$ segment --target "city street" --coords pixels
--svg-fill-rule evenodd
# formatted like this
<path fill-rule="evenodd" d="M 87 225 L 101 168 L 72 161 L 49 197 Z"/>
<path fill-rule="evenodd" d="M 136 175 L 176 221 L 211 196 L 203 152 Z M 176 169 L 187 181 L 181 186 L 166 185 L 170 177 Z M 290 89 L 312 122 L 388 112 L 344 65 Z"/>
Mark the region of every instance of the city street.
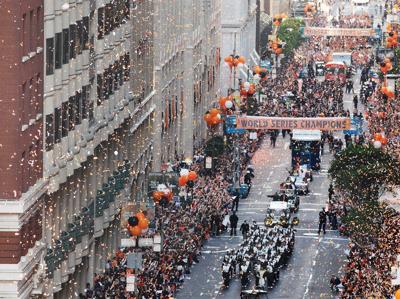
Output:
<path fill-rule="evenodd" d="M 281 271 L 280 281 L 269 293 L 268 298 L 321 298 L 330 298 L 329 281 L 332 275 L 337 274 L 340 267 L 344 262 L 344 252 L 348 239 L 341 237 L 336 231 L 328 230 L 326 235 L 319 237 L 317 233 L 318 227 L 318 213 L 325 204 L 327 199 L 329 183 L 327 172 L 331 155 L 326 153 L 323 157 L 322 169 L 319 173 L 314 175 L 314 180 L 311 185 L 312 191 L 310 195 L 301 197 L 300 210 L 298 214 L 301 222 L 297 228 L 295 250 L 287 267 Z M 255 220 L 262 226 L 266 211 L 271 198 L 266 196 L 274 193 L 279 187 L 280 183 L 286 179 L 290 165 L 289 139 L 287 135 L 285 139 L 279 139 L 276 148 L 271 149 L 269 142 L 265 141 L 262 147 L 256 154 L 253 160 L 256 175 L 250 196 L 240 202 L 238 215 L 240 223 L 244 220 L 250 221 Z M 203 248 L 200 264 L 193 267 L 192 272 L 183 285 L 183 289 L 178 292 L 177 298 L 238 298 L 241 288 L 239 280 L 235 280 L 227 290 L 220 290 L 222 280 L 221 269 L 222 258 L 228 250 L 238 245 L 242 239 L 241 235 L 233 238 L 226 234 L 224 236 L 211 239 Z"/>
<path fill-rule="evenodd" d="M 346 258 L 345 253 L 349 241 L 328 227 L 326 235 L 318 236 L 318 212 L 325 206 L 328 196 L 329 179 L 327 173 L 332 156 L 325 145 L 325 153 L 322 157 L 322 166 L 320 171 L 314 174 L 314 180 L 311 184 L 311 193 L 306 196 L 301 196 L 298 216 L 301 223 L 297 226 L 295 250 L 287 266 L 281 270 L 279 283 L 273 288 L 268 290 L 268 299 L 334 298 L 329 283 L 332 276 L 339 274 Z M 271 147 L 268 137 L 253 158 L 252 163 L 255 167 L 255 176 L 249 197 L 240 201 L 238 213 L 239 221 L 238 228 L 243 220 L 250 222 L 255 221 L 262 226 L 266 210 L 272 198 L 266 196 L 273 194 L 279 188 L 279 184 L 287 178 L 291 154 L 288 135 L 284 140 L 280 134 L 275 148 Z M 230 237 L 228 232 L 223 235 L 209 240 L 203 248 L 200 263 L 194 266 L 177 295 L 177 299 L 194 298 L 222 298 L 226 299 L 239 298 L 241 290 L 240 280 L 235 278 L 228 289 L 221 289 L 222 281 L 221 265 L 223 257 L 228 250 L 237 247 L 242 240 L 242 236 Z M 344 108 L 353 111 L 353 94 L 344 94 Z M 355 83 L 354 89 L 357 94 L 360 88 L 359 73 L 353 78 Z"/>

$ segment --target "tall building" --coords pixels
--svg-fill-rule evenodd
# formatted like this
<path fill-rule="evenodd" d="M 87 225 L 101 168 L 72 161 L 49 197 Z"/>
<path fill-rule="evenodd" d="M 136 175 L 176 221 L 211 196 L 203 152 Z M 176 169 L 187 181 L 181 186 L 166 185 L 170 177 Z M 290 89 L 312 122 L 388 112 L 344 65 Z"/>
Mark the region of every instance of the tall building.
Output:
<path fill-rule="evenodd" d="M 15 1 L 0 1 L 0 51 L 2 59 L 0 66 L 0 85 L 2 90 L 0 94 L 1 112 L 0 123 L 1 127 L 0 138 L 0 291 L 0 297 L 5 298 L 28 297 L 32 287 L 29 281 L 36 269 L 43 232 L 42 210 L 46 188 L 46 182 L 43 178 L 43 80 L 45 76 L 43 66 L 43 15 L 44 11 L 43 0 L 27 0 Z"/>
<path fill-rule="evenodd" d="M 162 164 L 178 159 L 193 158 L 193 149 L 201 144 L 206 137 L 207 131 L 203 116 L 220 93 L 219 88 L 221 29 L 221 2 L 206 0 L 198 1 L 162 0 L 154 0 L 154 53 L 156 104 L 157 102 L 154 137 L 154 169 L 159 170 Z"/>
<path fill-rule="evenodd" d="M 232 54 L 244 56 L 249 66 L 253 66 L 255 63 L 252 57 L 255 58 L 256 47 L 257 17 L 257 0 L 240 1 L 239 3 L 232 3 L 232 1 L 222 0 L 222 17 L 221 21 L 222 27 L 222 41 L 221 56 L 223 58 Z M 244 79 L 247 72 L 246 70 L 237 70 L 234 77 L 227 65 L 223 64 L 221 68 L 221 91 L 222 95 L 227 95 L 228 89 L 233 87 L 233 80 L 239 78 Z M 237 79 L 234 87 L 238 88 L 237 83 Z"/>
<path fill-rule="evenodd" d="M 127 201 L 141 198 L 145 192 L 145 179 L 152 162 L 152 135 L 154 114 L 152 74 L 152 5 L 139 0 L 140 10 L 135 7 L 136 3 L 129 0 L 53 0 L 13 1 L 0 1 L 2 46 L 0 50 L 3 58 L 1 79 L 4 85 L 1 100 L 2 119 L 0 173 L 2 181 L 0 185 L 0 298 L 26 298 L 35 295 L 51 298 L 75 298 L 93 278 L 93 274 L 102 272 L 108 256 L 112 255 L 120 242 L 119 216 L 121 207 Z M 137 61 L 143 71 L 132 70 Z"/>

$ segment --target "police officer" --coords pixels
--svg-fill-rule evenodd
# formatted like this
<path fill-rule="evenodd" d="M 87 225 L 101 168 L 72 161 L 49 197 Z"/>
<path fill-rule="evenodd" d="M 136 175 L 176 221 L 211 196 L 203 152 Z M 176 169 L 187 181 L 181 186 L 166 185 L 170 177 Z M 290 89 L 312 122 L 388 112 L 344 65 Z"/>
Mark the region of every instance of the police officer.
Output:
<path fill-rule="evenodd" d="M 326 229 L 327 215 L 323 207 L 322 209 L 319 213 L 319 223 L 318 234 L 320 234 L 321 230 L 322 228 L 325 235 L 326 233 Z"/>

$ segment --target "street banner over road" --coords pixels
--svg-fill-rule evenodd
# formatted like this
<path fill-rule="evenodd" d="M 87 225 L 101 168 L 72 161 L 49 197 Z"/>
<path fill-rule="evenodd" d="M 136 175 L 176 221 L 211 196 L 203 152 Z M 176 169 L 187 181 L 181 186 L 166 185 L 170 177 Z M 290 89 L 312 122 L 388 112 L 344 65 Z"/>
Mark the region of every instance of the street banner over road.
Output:
<path fill-rule="evenodd" d="M 310 130 L 333 131 L 349 130 L 351 126 L 351 119 L 346 117 L 328 117 L 306 118 L 284 117 L 275 117 L 253 116 L 238 116 L 237 121 L 237 128 L 246 129 L 256 130 L 260 129 L 269 130 L 288 130 L 297 129 Z"/>
<path fill-rule="evenodd" d="M 307 36 L 348 36 L 355 37 L 368 36 L 374 36 L 376 31 L 372 28 L 344 28 L 322 27 L 305 27 L 304 30 L 304 35 Z"/>

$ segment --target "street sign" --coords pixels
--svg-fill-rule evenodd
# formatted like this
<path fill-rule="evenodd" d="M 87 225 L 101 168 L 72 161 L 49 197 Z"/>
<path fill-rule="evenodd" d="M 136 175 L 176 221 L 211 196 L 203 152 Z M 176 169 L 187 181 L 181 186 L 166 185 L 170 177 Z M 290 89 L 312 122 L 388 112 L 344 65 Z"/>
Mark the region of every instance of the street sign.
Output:
<path fill-rule="evenodd" d="M 225 133 L 228 134 L 243 134 L 247 131 L 244 129 L 240 129 L 236 128 L 236 116 L 234 115 L 230 115 L 226 117 L 225 125 L 226 125 L 225 129 Z"/>
<path fill-rule="evenodd" d="M 212 157 L 209 157 L 209 156 L 205 158 L 205 168 L 208 169 L 212 169 Z"/>
<path fill-rule="evenodd" d="M 122 238 L 121 241 L 121 246 L 122 248 L 129 247 L 136 247 L 136 239 L 134 238 Z"/>
<path fill-rule="evenodd" d="M 126 279 L 126 291 L 129 292 L 136 292 L 136 278 L 134 274 L 128 273 L 127 272 Z"/>

